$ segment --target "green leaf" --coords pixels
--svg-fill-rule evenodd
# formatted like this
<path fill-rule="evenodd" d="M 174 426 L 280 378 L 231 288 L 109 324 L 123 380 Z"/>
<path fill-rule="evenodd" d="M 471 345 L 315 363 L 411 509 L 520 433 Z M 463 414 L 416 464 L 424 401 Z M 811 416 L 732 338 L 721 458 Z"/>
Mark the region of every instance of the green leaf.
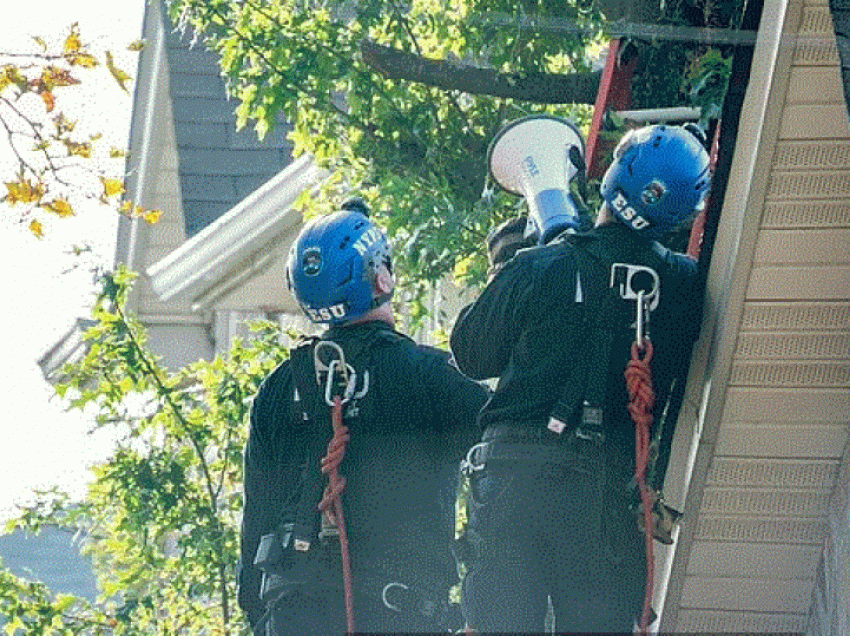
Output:
<path fill-rule="evenodd" d="M 65 612 L 71 608 L 77 600 L 74 596 L 66 594 L 61 594 L 56 597 L 55 603 L 55 607 L 56 611 L 61 613 Z"/>

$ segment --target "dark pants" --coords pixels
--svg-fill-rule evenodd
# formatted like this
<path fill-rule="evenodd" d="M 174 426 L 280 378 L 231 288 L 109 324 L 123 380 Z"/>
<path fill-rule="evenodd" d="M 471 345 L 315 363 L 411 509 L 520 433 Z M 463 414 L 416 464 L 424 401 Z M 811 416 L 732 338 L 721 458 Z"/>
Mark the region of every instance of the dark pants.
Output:
<path fill-rule="evenodd" d="M 542 444 L 503 445 L 503 453 L 493 453 L 482 469 L 472 473 L 470 484 L 469 521 L 467 535 L 472 545 L 471 561 L 463 583 L 463 609 L 468 626 L 482 632 L 543 632 L 548 597 L 552 598 L 557 632 L 632 633 L 634 617 L 640 615 L 645 583 L 645 554 L 643 540 L 623 493 L 607 489 L 603 498 L 600 491 L 598 446 L 574 438 L 572 442 L 554 447 Z"/>
<path fill-rule="evenodd" d="M 341 636 L 347 633 L 347 627 L 343 594 L 341 589 L 326 589 L 307 593 L 298 591 L 277 605 L 268 626 L 268 636 Z M 405 633 L 438 633 L 437 628 L 422 617 L 414 615 L 397 613 L 386 608 L 380 600 L 356 595 L 354 599 L 356 633 L 388 634 Z"/>
<path fill-rule="evenodd" d="M 375 572 L 357 571 L 353 576 L 355 586 L 353 602 L 356 634 L 410 634 L 423 633 L 434 634 L 447 631 L 449 623 L 459 627 L 460 621 L 457 610 L 451 615 L 447 600 L 447 592 L 426 591 L 415 586 L 411 577 L 404 577 L 405 585 L 395 576 L 388 576 L 386 572 L 376 576 Z M 340 636 L 347 633 L 347 625 L 340 556 L 337 550 L 319 551 L 312 562 L 306 581 L 293 592 L 272 602 L 273 608 L 266 630 L 256 636 Z"/>

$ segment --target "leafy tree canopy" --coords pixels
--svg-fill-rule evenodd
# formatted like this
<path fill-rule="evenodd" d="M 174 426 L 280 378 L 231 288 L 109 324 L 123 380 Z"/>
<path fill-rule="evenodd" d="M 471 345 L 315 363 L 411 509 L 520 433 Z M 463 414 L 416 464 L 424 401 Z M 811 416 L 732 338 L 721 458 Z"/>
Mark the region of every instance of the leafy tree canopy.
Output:
<path fill-rule="evenodd" d="M 236 342 L 227 356 L 196 363 L 174 372 L 163 367 L 147 347 L 144 329 L 124 309 L 133 274 L 122 269 L 103 278 L 101 292 L 93 310 L 94 326 L 84 335 L 89 348 L 82 361 L 66 367 L 57 391 L 70 407 L 93 415 L 97 427 L 112 428 L 120 439 L 113 454 L 95 467 L 87 497 L 78 503 L 57 489 L 40 493 L 35 504 L 23 508 L 7 528 L 37 531 L 46 524 L 77 529 L 86 553 L 91 556 L 98 576 L 99 597 L 95 603 L 69 595 L 56 595 L 41 583 L 21 579 L 0 567 L 0 617 L 6 620 L 6 633 L 47 636 L 167 636 L 196 634 L 223 635 L 247 633 L 235 603 L 235 574 L 241 501 L 242 453 L 248 428 L 244 424 L 250 401 L 263 378 L 284 359 L 287 351 L 278 345 L 278 329 L 270 323 L 258 324 L 254 340 L 248 344 Z"/>
<path fill-rule="evenodd" d="M 521 3 L 468 1 L 451 3 L 423 0 L 406 3 L 387 1 L 304 2 L 295 0 L 175 0 L 169 5 L 174 22 L 197 33 L 219 55 L 230 92 L 239 99 L 239 125 L 252 124 L 261 137 L 282 120 L 292 123 L 295 154 L 309 152 L 335 175 L 311 205 L 314 211 L 328 210 L 330 201 L 351 190 L 367 197 L 395 240 L 402 271 L 415 281 L 434 281 L 451 272 L 463 279 L 480 280 L 484 273 L 483 242 L 490 227 L 517 212 L 517 198 L 501 194 L 481 199 L 487 183 L 486 153 L 489 142 L 506 121 L 531 113 L 546 112 L 569 117 L 586 127 L 597 87 L 558 85 L 565 74 L 588 73 L 599 50 L 600 15 L 589 0 L 555 3 L 533 0 Z M 540 32 L 525 23 L 528 15 L 561 18 L 578 27 L 572 33 Z M 517 24 L 491 23 L 478 19 L 488 12 L 506 16 Z M 536 92 L 505 96 L 522 83 L 535 85 Z M 471 86 L 498 94 L 463 92 Z M 522 98 L 533 93 L 535 102 Z"/>
<path fill-rule="evenodd" d="M 536 0 L 519 2 L 464 0 L 460 2 L 376 0 L 169 0 L 171 19 L 218 53 L 229 91 L 238 99 L 238 125 L 253 125 L 260 138 L 283 120 L 292 125 L 295 154 L 310 153 L 334 175 L 318 194 L 303 202 L 312 213 L 325 211 L 345 193 L 355 191 L 369 199 L 396 243 L 402 273 L 420 289 L 452 272 L 462 283 L 481 282 L 485 273 L 484 238 L 491 228 L 522 209 L 521 199 L 493 190 L 487 176 L 486 151 L 495 133 L 509 120 L 541 111 L 570 118 L 587 132 L 600 77 L 593 64 L 604 56 L 606 20 L 646 15 L 662 24 L 734 27 L 744 0 L 678 0 L 672 3 L 638 2 L 637 9 L 617 0 L 570 0 L 558 3 Z M 637 104 L 657 107 L 653 94 L 664 94 L 664 105 L 700 104 L 707 118 L 717 116 L 728 78 L 729 49 L 719 52 L 697 44 L 636 42 L 646 61 L 635 80 Z"/>

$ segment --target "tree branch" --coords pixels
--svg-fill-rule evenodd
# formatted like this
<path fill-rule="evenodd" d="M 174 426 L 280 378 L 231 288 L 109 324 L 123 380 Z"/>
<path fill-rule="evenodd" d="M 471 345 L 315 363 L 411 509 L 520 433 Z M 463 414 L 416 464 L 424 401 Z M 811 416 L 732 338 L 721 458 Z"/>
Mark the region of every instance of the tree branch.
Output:
<path fill-rule="evenodd" d="M 421 83 L 447 90 L 455 90 L 473 94 L 484 94 L 524 101 L 553 104 L 572 103 L 594 104 L 602 71 L 576 73 L 563 75 L 533 72 L 521 73 L 500 73 L 494 70 L 440 60 L 434 60 L 375 43 L 364 39 L 361 43 L 361 52 L 364 62 L 388 78 L 404 80 Z"/>

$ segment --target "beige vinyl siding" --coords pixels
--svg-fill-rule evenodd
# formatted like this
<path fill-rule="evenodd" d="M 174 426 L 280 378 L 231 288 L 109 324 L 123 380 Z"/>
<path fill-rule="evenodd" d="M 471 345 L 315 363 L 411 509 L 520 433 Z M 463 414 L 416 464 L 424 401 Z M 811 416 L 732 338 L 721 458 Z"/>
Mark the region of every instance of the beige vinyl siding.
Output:
<path fill-rule="evenodd" d="M 715 373 L 726 385 L 710 389 L 722 395 L 722 407 L 716 410 L 717 423 L 703 422 L 710 435 L 702 441 L 688 502 L 694 507 L 674 569 L 666 610 L 669 631 L 717 631 L 802 632 L 807 624 L 816 572 L 826 534 L 829 507 L 850 430 L 850 125 L 840 81 L 839 64 L 828 3 L 789 1 L 788 26 L 799 16 L 797 45 L 786 30 L 776 61 L 772 92 L 788 78 L 786 94 L 767 96 L 765 136 L 777 131 L 773 141 L 764 137 L 758 154 L 770 163 L 765 174 L 756 166 L 751 194 L 736 237 L 720 237 L 718 244 L 739 251 L 735 284 L 742 289 L 739 312 L 727 311 L 718 327 L 731 353 L 711 352 L 718 364 L 728 364 L 727 372 Z M 782 45 L 796 46 L 790 56 L 782 57 Z M 754 142 L 738 138 L 739 152 Z M 767 1 L 764 13 L 777 10 Z"/>

